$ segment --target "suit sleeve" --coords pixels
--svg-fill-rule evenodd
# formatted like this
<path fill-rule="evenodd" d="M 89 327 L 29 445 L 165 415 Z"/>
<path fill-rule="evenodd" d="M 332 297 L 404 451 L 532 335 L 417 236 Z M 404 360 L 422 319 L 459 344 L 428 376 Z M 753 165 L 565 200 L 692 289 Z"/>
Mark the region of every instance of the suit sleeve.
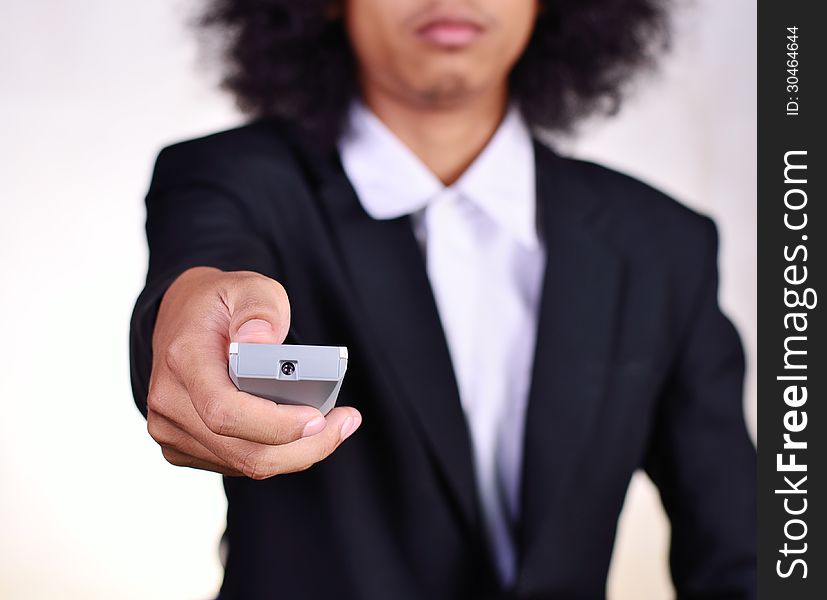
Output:
<path fill-rule="evenodd" d="M 136 302 L 130 324 L 130 373 L 134 399 L 141 413 L 146 417 L 146 400 L 152 361 L 151 343 L 158 307 L 167 288 L 183 271 L 196 266 L 209 266 L 228 271 L 249 270 L 275 277 L 278 270 L 274 249 L 257 227 L 257 221 L 252 210 L 256 191 L 249 186 L 253 179 L 245 176 L 237 161 L 213 149 L 205 148 L 202 140 L 177 145 L 164 149 L 157 158 L 150 188 L 146 198 L 146 233 L 149 249 L 149 263 L 145 286 Z"/>
<path fill-rule="evenodd" d="M 698 288 L 673 373 L 662 399 L 646 464 L 648 474 L 658 487 L 672 526 L 670 560 L 673 579 L 679 600 L 723 599 L 732 600 L 753 600 L 757 597 L 756 568 L 756 453 L 746 431 L 742 400 L 744 358 L 740 340 L 732 324 L 722 313 L 718 304 L 717 235 L 714 224 L 706 220 L 705 269 Z"/>

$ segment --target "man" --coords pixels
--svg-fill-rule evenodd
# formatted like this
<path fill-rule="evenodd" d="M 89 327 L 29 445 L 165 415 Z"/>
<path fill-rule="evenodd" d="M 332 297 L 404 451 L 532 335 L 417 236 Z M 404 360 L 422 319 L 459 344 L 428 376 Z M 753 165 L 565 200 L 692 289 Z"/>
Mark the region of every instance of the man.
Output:
<path fill-rule="evenodd" d="M 348 0 L 344 2 L 215 1 L 206 21 L 227 36 L 228 85 L 257 120 L 248 126 L 166 148 L 159 157 L 147 199 L 147 233 L 151 251 L 147 285 L 137 303 L 132 324 L 132 372 L 135 397 L 168 462 L 226 474 L 228 560 L 220 598 L 446 599 L 451 598 L 602 598 L 618 515 L 631 474 L 644 467 L 657 485 L 672 523 L 672 572 L 679 598 L 755 598 L 754 451 L 745 431 L 741 406 L 743 356 L 736 333 L 717 306 L 716 235 L 712 223 L 633 179 L 594 165 L 562 158 L 532 138 L 531 128 L 567 129 L 583 114 L 614 104 L 631 71 L 650 60 L 663 36 L 664 11 L 655 0 L 541 2 L 519 1 Z M 236 391 L 226 374 L 229 341 L 291 343 L 348 345 L 350 369 L 336 408 L 325 417 L 312 408 L 282 406 Z"/>

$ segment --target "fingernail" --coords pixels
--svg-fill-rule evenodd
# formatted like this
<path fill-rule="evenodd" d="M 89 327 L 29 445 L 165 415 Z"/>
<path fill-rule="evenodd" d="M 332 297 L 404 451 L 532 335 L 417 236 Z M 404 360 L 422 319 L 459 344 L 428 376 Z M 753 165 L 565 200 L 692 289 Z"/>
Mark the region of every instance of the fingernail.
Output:
<path fill-rule="evenodd" d="M 361 422 L 361 418 L 349 417 L 344 421 L 341 430 L 341 438 L 343 442 L 346 439 L 357 429 Z"/>
<path fill-rule="evenodd" d="M 324 429 L 326 425 L 326 419 L 322 416 L 317 416 L 310 420 L 305 426 L 302 433 L 302 437 L 307 437 L 318 434 Z"/>
<path fill-rule="evenodd" d="M 271 336 L 274 331 L 270 323 L 261 319 L 253 319 L 243 323 L 236 333 L 235 340 L 241 342 L 250 341 L 254 342 L 264 337 Z"/>

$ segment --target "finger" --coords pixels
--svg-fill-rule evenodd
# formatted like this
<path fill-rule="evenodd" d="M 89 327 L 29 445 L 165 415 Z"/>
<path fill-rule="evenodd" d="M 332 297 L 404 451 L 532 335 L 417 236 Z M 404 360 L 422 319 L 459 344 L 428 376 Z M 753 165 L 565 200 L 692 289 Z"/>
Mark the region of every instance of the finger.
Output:
<path fill-rule="evenodd" d="M 222 470 L 226 468 L 255 479 L 262 479 L 279 474 L 303 470 L 326 457 L 359 427 L 362 419 L 358 411 L 349 407 L 337 407 L 328 414 L 324 429 L 318 434 L 281 446 L 266 445 L 214 434 L 201 421 L 193 409 L 190 415 L 183 415 L 176 418 L 190 423 L 170 429 L 170 436 L 174 435 L 176 430 L 182 430 L 203 448 L 212 454 L 215 458 L 201 452 L 195 444 L 185 446 L 176 437 L 171 441 L 186 449 L 186 454 L 197 457 L 206 462 L 214 464 L 216 459 L 220 461 Z M 152 436 L 166 443 L 162 428 L 158 427 Z"/>
<path fill-rule="evenodd" d="M 249 477 L 255 479 L 265 479 L 275 475 L 301 471 L 326 458 L 346 439 L 356 431 L 361 423 L 361 415 L 355 409 L 348 407 L 339 407 L 332 410 L 326 417 L 327 425 L 323 431 L 313 436 L 304 438 L 281 446 L 260 446 L 256 448 L 245 447 L 242 454 L 231 465 Z"/>
<path fill-rule="evenodd" d="M 175 466 L 186 467 L 207 471 L 214 472 L 227 476 L 243 476 L 243 473 L 228 468 L 222 464 L 210 462 L 201 458 L 182 453 L 172 448 L 162 447 L 162 454 L 167 462 Z"/>
<path fill-rule="evenodd" d="M 286 292 L 281 284 L 270 278 L 255 273 L 243 272 L 235 279 L 235 284 L 227 288 L 225 301 L 230 313 L 229 334 L 231 341 L 250 343 L 281 343 L 286 337 L 290 323 L 290 306 Z"/>
<path fill-rule="evenodd" d="M 296 406 L 280 404 L 238 391 L 227 375 L 223 367 L 219 367 L 218 372 L 208 366 L 208 359 L 193 361 L 201 364 L 201 368 L 188 370 L 180 382 L 170 375 L 160 376 L 154 381 L 149 394 L 149 407 L 176 423 L 183 429 L 193 434 L 203 429 L 201 437 L 207 437 L 204 431 L 220 436 L 271 445 L 285 444 L 321 432 L 326 426 L 327 422 L 318 410 L 310 406 Z"/>
<path fill-rule="evenodd" d="M 217 434 L 210 430 L 202 420 L 187 396 L 187 391 L 171 378 L 164 377 L 158 380 L 150 395 L 151 402 L 148 417 L 148 427 L 150 434 L 158 443 L 211 464 L 220 463 L 222 467 L 263 478 L 281 472 L 279 453 L 273 451 L 285 446 L 263 444 Z M 340 407 L 332 410 L 327 419 L 320 416 L 322 422 L 320 430 L 307 439 L 320 438 L 312 445 L 336 448 L 338 437 L 342 436 L 341 425 L 349 416 L 361 423 L 361 417 L 356 409 Z M 305 467 L 326 456 L 329 452 L 315 451 L 303 461 Z M 285 469 L 298 470 L 293 453 L 288 453 Z M 307 407 L 285 406 L 278 407 L 289 412 Z M 255 400 L 272 404 L 269 400 L 251 397 Z M 328 436 L 319 436 L 326 431 Z"/>
<path fill-rule="evenodd" d="M 220 375 L 204 372 L 195 376 L 188 388 L 192 403 L 207 428 L 214 434 L 269 445 L 280 445 L 318 434 L 326 428 L 327 421 L 318 409 L 308 406 L 280 404 L 237 390 L 223 371 Z"/>
<path fill-rule="evenodd" d="M 162 448 L 162 452 L 166 460 L 175 466 L 188 466 L 218 472 L 224 474 L 240 474 L 235 471 L 224 461 L 171 420 L 157 413 L 149 411 L 147 421 L 147 427 L 151 436 Z"/>

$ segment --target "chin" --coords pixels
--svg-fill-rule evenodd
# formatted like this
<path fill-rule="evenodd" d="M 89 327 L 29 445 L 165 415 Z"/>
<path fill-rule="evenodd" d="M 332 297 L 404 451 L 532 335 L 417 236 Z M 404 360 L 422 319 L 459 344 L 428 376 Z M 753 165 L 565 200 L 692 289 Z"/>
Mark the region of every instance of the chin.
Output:
<path fill-rule="evenodd" d="M 449 70 L 430 77 L 424 81 L 420 80 L 413 88 L 416 96 L 426 103 L 439 106 L 448 106 L 457 104 L 467 100 L 475 95 L 475 90 L 479 89 L 480 85 L 475 85 L 474 80 L 465 72 L 457 70 Z"/>

